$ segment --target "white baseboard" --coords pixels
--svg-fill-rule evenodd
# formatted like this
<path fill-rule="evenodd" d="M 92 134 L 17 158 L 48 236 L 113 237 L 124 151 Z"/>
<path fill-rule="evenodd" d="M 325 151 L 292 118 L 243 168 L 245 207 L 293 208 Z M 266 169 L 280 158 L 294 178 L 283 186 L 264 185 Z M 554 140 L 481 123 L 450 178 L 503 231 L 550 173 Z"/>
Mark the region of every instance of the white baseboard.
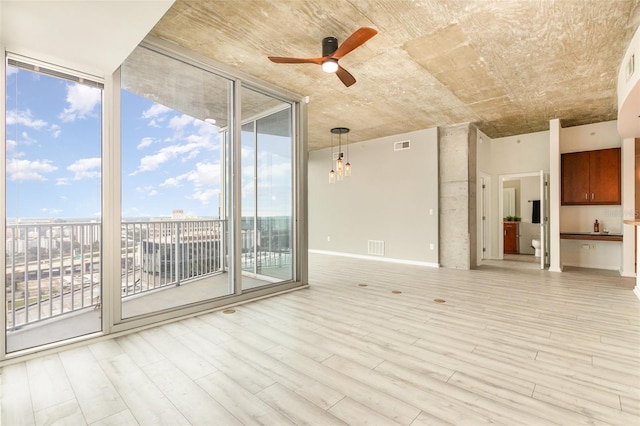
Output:
<path fill-rule="evenodd" d="M 360 259 L 378 261 L 401 264 L 421 266 L 438 268 L 441 266 L 436 263 L 416 261 L 375 256 L 364 255 L 360 255 L 348 253 L 338 252 L 319 250 L 309 249 L 308 252 L 313 253 L 322 254 Z"/>
<path fill-rule="evenodd" d="M 636 285 L 633 291 L 634 291 L 634 292 L 638 298 L 639 300 L 640 298 L 640 285 Z"/>

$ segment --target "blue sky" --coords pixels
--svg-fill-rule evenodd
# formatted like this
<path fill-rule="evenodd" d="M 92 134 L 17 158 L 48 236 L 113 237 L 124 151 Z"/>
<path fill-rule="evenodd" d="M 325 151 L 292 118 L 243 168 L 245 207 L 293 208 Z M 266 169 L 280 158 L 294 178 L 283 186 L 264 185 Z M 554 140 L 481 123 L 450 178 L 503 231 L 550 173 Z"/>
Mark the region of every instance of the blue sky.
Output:
<path fill-rule="evenodd" d="M 7 195 L 6 206 L 8 218 L 100 218 L 101 202 L 101 91 L 95 88 L 15 68 L 7 67 Z M 220 129 L 215 125 L 201 121 L 129 92 L 122 91 L 122 214 L 124 218 L 171 216 L 172 209 L 182 209 L 187 216 L 218 217 L 220 185 Z M 291 179 L 290 139 L 269 137 L 258 157 L 258 181 L 260 214 L 265 215 L 291 214 Z M 254 209 L 252 153 L 243 149 L 243 213 Z"/>
<path fill-rule="evenodd" d="M 220 134 L 217 126 L 198 120 L 126 91 L 122 91 L 122 153 L 123 217 L 170 216 L 172 209 L 182 209 L 186 215 L 209 217 L 218 217 L 220 178 Z"/>

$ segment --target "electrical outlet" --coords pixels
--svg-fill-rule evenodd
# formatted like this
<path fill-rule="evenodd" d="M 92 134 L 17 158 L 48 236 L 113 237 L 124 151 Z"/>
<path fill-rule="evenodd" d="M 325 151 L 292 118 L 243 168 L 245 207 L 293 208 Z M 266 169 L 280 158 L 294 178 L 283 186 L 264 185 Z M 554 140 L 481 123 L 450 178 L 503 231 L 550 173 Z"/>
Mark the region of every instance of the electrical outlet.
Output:
<path fill-rule="evenodd" d="M 327 241 L 330 242 L 331 241 L 331 237 L 329 236 L 327 236 Z"/>
<path fill-rule="evenodd" d="M 435 248 L 435 247 L 434 243 L 431 243 L 429 244 L 430 250 L 434 250 Z"/>
<path fill-rule="evenodd" d="M 590 247 L 591 250 L 595 250 L 596 248 L 596 244 L 591 244 Z"/>
<path fill-rule="evenodd" d="M 582 249 L 589 250 L 590 247 L 589 244 L 582 244 Z"/>

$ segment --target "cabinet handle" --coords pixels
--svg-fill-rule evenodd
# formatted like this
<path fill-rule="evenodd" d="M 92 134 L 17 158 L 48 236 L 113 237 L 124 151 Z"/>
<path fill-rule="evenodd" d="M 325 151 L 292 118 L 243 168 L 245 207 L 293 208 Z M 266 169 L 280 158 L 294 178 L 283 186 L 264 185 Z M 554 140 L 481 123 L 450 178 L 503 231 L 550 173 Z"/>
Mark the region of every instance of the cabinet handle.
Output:
<path fill-rule="evenodd" d="M 588 193 L 585 193 L 585 200 L 588 200 Z"/>
<path fill-rule="evenodd" d="M 507 232 L 508 231 L 504 230 L 504 236 L 506 236 Z"/>
<path fill-rule="evenodd" d="M 592 193 L 591 195 L 591 199 L 593 202 L 594 198 L 594 193 Z"/>

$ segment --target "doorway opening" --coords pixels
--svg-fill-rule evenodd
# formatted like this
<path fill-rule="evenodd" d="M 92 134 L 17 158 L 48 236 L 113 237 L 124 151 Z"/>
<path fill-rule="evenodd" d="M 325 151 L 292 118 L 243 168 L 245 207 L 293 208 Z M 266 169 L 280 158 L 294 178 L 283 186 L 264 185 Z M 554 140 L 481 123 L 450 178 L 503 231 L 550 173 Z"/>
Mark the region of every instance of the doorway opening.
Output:
<path fill-rule="evenodd" d="M 494 217 L 494 222 L 499 222 L 499 233 L 495 233 L 498 247 L 497 254 L 494 258 L 500 266 L 530 269 L 545 269 L 549 263 L 549 228 L 548 224 L 549 210 L 549 175 L 543 171 L 536 172 L 500 175 L 498 183 L 498 215 Z"/>

